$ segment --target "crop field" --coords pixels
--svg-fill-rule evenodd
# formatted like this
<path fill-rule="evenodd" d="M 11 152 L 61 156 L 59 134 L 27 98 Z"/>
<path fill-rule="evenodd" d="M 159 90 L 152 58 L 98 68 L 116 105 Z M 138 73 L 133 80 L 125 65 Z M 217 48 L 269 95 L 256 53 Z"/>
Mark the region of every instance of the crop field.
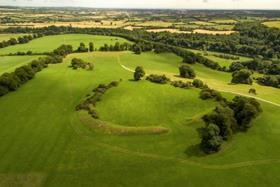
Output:
<path fill-rule="evenodd" d="M 6 72 L 11 72 L 15 70 L 16 68 L 26 64 L 40 57 L 41 56 L 0 56 L 0 75 Z"/>
<path fill-rule="evenodd" d="M 192 32 L 197 33 L 204 34 L 219 35 L 229 35 L 234 33 L 237 31 L 232 31 L 224 30 L 226 31 L 217 30 L 217 31 L 202 29 L 196 29 Z"/>
<path fill-rule="evenodd" d="M 1 49 L 0 50 L 0 54 L 3 55 L 11 53 L 22 52 L 33 51 L 31 52 L 38 53 L 49 52 L 55 49 L 61 45 L 63 44 L 67 44 L 72 45 L 75 50 L 78 46 L 79 46 L 80 42 L 84 42 L 86 46 L 90 42 L 94 42 L 94 46 L 98 49 L 98 48 L 106 43 L 109 45 L 112 44 L 112 45 L 116 43 L 116 42 L 123 43 L 127 41 L 123 39 L 118 37 L 97 36 L 81 34 L 68 34 L 66 35 L 47 36 L 37 39 L 35 39 L 26 44 L 22 44 L 8 47 Z"/>
<path fill-rule="evenodd" d="M 264 22 L 263 24 L 269 27 L 280 28 L 280 21 L 267 21 L 269 22 Z"/>
<path fill-rule="evenodd" d="M 178 67 L 181 63 L 181 58 L 169 53 L 157 54 L 152 52 L 136 55 L 130 52 L 92 52 L 94 53 L 72 54 L 67 56 L 63 63 L 49 66 L 48 68 L 37 74 L 35 78 L 16 91 L 0 98 L 0 155 L 0 186 L 32 186 L 131 186 L 137 184 L 148 186 L 166 186 L 186 184 L 192 186 L 205 186 L 205 180 L 210 185 L 216 186 L 257 185 L 263 185 L 278 186 L 280 179 L 277 174 L 280 170 L 279 165 L 280 128 L 277 121 L 280 110 L 278 106 L 261 101 L 264 111 L 253 123 L 254 127 L 245 134 L 240 133 L 225 145 L 222 152 L 211 156 L 204 155 L 198 147 L 199 142 L 198 129 L 204 125 L 200 117 L 214 108 L 217 103 L 213 101 L 204 101 L 199 98 L 199 89 L 192 88 L 186 90 L 172 87 L 168 85 L 157 85 L 144 80 L 139 82 L 131 81 L 133 74 L 130 70 L 139 65 L 143 66 L 147 74 L 155 73 L 160 74 L 165 74 L 172 79 L 182 79 L 177 77 Z M 99 84 L 121 79 L 119 86 L 108 91 L 97 105 L 97 110 L 100 115 L 100 120 L 106 124 L 100 126 L 96 120 L 86 120 L 89 114 L 74 111 L 76 106 Z M 197 73 L 198 78 L 202 79 L 211 87 L 245 94 L 251 86 L 245 85 L 227 85 L 230 79 L 230 74 L 211 70 L 199 64 L 191 65 Z M 128 127 L 139 128 L 153 126 L 161 126 L 168 129 L 168 133 L 160 135 L 128 135 L 124 136 L 112 133 L 108 134 L 101 129 L 103 126 L 110 128 L 117 127 L 123 129 Z M 279 90 L 267 87 L 258 86 L 254 84 L 258 92 L 258 97 L 279 103 Z M 74 56 L 94 63 L 94 71 L 74 70 L 68 67 Z M 88 42 L 88 36 L 83 37 L 79 36 L 79 41 Z M 45 51 L 52 49 L 47 44 L 40 50 Z M 225 97 L 230 98 L 234 95 L 230 93 L 223 93 Z M 103 43 L 93 40 L 95 44 L 101 45 Z M 26 106 L 24 110 L 17 106 Z M 201 181 L 201 172 L 205 178 Z M 102 42 L 112 41 L 108 38 Z"/>

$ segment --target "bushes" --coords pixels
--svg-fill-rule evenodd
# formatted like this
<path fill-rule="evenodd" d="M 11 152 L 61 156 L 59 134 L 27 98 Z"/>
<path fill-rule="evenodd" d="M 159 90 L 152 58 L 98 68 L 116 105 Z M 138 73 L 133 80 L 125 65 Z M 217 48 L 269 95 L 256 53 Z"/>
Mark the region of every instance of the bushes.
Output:
<path fill-rule="evenodd" d="M 137 66 L 134 73 L 134 79 L 135 81 L 139 81 L 141 78 L 145 76 L 145 72 L 143 68 L 144 67 L 138 66 Z"/>
<path fill-rule="evenodd" d="M 205 88 L 201 90 L 200 94 L 200 98 L 204 100 L 211 99 L 213 98 L 217 101 L 221 101 L 223 98 L 220 92 L 217 91 L 209 88 Z"/>
<path fill-rule="evenodd" d="M 180 88 L 187 89 L 191 87 L 192 86 L 191 82 L 187 82 L 177 81 L 172 81 L 171 84 L 172 86 Z"/>
<path fill-rule="evenodd" d="M 164 75 L 158 75 L 152 74 L 148 76 L 147 76 L 146 80 L 148 80 L 155 83 L 164 84 L 168 83 L 168 82 L 171 80 Z"/>
<path fill-rule="evenodd" d="M 70 45 L 63 45 L 65 44 L 62 45 L 53 51 L 53 55 L 62 56 L 64 57 L 73 52 L 73 47 Z"/>
<path fill-rule="evenodd" d="M 69 67 L 72 67 L 74 69 L 83 68 L 81 69 L 93 70 L 93 65 L 92 63 L 88 63 L 82 60 L 83 59 L 73 58 L 71 62 L 71 66 Z"/>
<path fill-rule="evenodd" d="M 246 69 L 242 69 L 238 71 L 236 71 L 232 74 L 232 78 L 231 82 L 237 84 L 239 83 L 244 84 L 250 84 L 250 86 L 253 82 L 253 81 L 250 76 L 253 74 L 248 70 Z"/>
<path fill-rule="evenodd" d="M 265 75 L 265 76 L 257 78 L 257 82 L 262 85 L 271 86 L 271 87 L 280 88 L 280 75 Z"/>
<path fill-rule="evenodd" d="M 203 88 L 204 86 L 204 85 L 203 81 L 202 81 L 198 79 L 194 79 L 192 83 L 193 86 L 197 88 Z"/>
<path fill-rule="evenodd" d="M 131 49 L 131 45 L 130 44 L 125 42 L 121 44 L 118 42 L 117 42 L 113 45 L 104 44 L 104 46 L 101 46 L 99 49 L 99 51 L 125 51 Z"/>
<path fill-rule="evenodd" d="M 225 141 L 231 138 L 233 134 L 242 131 L 246 131 L 252 126 L 251 121 L 259 115 L 262 111 L 260 104 L 256 100 L 252 98 L 248 98 L 240 96 L 236 96 L 231 102 L 225 101 L 220 103 L 220 105 L 216 107 L 214 111 L 209 114 L 203 116 L 202 118 L 206 125 L 200 132 L 201 138 L 201 147 L 204 152 L 209 154 L 215 152 L 219 151 L 223 140 Z"/>
<path fill-rule="evenodd" d="M 88 52 L 89 50 L 82 41 L 80 44 L 80 45 L 76 51 L 79 52 Z"/>
<path fill-rule="evenodd" d="M 186 65 L 181 65 L 179 68 L 180 76 L 184 78 L 188 78 L 192 79 L 196 77 L 196 75 L 194 71 L 190 66 Z"/>
<path fill-rule="evenodd" d="M 75 107 L 76 111 L 83 110 L 84 110 L 88 111 L 88 115 L 89 113 L 93 118 L 97 119 L 99 118 L 97 113 L 95 109 L 96 103 L 100 101 L 101 101 L 102 96 L 105 94 L 108 89 L 115 87 L 117 87 L 119 83 L 119 81 L 112 81 L 111 83 L 107 84 L 108 85 L 102 84 L 98 85 L 95 89 L 93 89 L 94 94 L 86 99 L 86 100 Z"/>

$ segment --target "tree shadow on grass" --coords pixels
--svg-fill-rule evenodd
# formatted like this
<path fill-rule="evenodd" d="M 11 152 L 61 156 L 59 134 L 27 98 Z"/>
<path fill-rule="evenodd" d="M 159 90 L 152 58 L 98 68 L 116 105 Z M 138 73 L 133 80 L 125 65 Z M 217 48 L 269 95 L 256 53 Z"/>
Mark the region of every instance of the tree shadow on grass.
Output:
<path fill-rule="evenodd" d="M 189 157 L 205 157 L 206 155 L 201 149 L 201 147 L 199 143 L 198 144 L 194 144 L 186 148 L 186 149 L 184 153 Z M 203 128 L 198 128 L 196 129 L 197 133 L 199 133 L 200 134 L 202 129 Z"/>

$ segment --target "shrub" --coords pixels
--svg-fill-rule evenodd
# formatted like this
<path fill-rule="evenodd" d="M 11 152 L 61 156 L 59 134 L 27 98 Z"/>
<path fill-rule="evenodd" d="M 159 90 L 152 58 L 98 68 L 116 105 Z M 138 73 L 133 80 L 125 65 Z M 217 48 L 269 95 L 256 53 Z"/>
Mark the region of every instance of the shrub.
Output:
<path fill-rule="evenodd" d="M 171 84 L 172 86 L 186 89 L 190 88 L 192 86 L 191 82 L 187 82 L 177 81 L 172 81 Z"/>
<path fill-rule="evenodd" d="M 148 76 L 147 76 L 146 80 L 148 80 L 152 82 L 161 84 L 165 84 L 171 80 L 164 75 L 158 75 L 152 74 Z"/>
<path fill-rule="evenodd" d="M 213 124 L 209 124 L 209 125 L 201 130 L 200 134 L 201 138 L 201 142 L 200 144 L 203 151 L 208 154 L 212 153 L 217 152 L 221 149 L 222 141 L 223 143 L 222 137 L 218 134 L 220 134 L 220 130 L 218 126 Z"/>
<path fill-rule="evenodd" d="M 256 95 L 257 93 L 256 94 L 256 89 L 250 88 L 248 93 L 251 94 L 252 94 Z"/>
<path fill-rule="evenodd" d="M 217 91 L 209 88 L 205 88 L 201 90 L 200 94 L 200 98 L 204 100 L 211 99 L 213 98 L 217 101 L 221 101 L 223 98 L 220 92 Z"/>
<path fill-rule="evenodd" d="M 195 78 L 196 75 L 194 71 L 190 66 L 186 65 L 183 65 L 179 67 L 180 76 L 185 78 L 189 78 L 191 79 Z"/>
<path fill-rule="evenodd" d="M 205 86 L 204 85 L 203 81 L 202 81 L 198 79 L 194 79 L 192 83 L 193 86 L 197 88 L 201 88 Z"/>

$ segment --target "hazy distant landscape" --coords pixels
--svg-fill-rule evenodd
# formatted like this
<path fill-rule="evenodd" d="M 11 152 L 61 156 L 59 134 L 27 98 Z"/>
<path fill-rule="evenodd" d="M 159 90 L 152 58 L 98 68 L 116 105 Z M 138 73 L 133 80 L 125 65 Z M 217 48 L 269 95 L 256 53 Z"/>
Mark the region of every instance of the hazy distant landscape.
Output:
<path fill-rule="evenodd" d="M 17 1 L 0 2 L 0 162 L 0 187 L 32 186 L 180 186 L 279 186 L 280 158 L 280 125 L 280 10 L 273 10 L 279 3 L 272 0 L 265 3 L 257 0 L 253 8 L 248 6 L 248 1 L 228 1 L 228 5 L 217 4 L 220 0 L 183 3 L 175 0 L 151 3 L 150 7 L 148 1 L 135 3 L 123 1 L 104 4 L 97 2 L 86 7 L 87 0 L 73 1 L 69 7 L 65 1 Z"/>

